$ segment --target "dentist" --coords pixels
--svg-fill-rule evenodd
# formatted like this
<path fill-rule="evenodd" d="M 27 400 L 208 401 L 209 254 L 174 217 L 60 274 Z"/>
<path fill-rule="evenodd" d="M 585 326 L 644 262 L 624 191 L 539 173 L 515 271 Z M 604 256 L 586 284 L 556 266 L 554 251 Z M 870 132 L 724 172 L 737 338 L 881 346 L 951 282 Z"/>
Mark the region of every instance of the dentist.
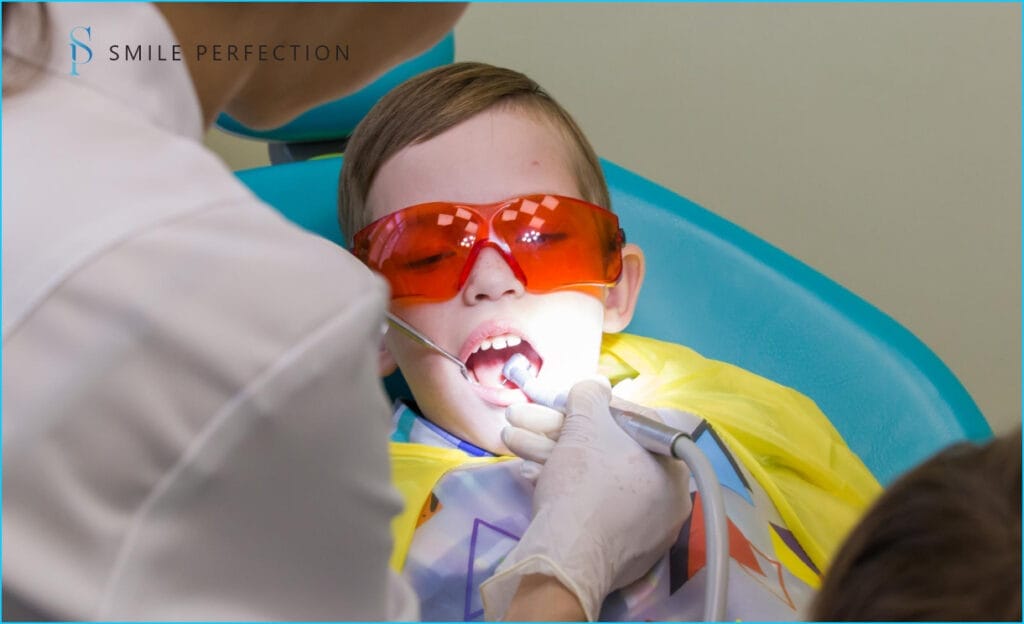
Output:
<path fill-rule="evenodd" d="M 401 502 L 391 485 L 386 448 L 389 410 L 375 372 L 386 286 L 346 253 L 292 225 L 252 195 L 202 142 L 203 133 L 222 110 L 254 129 L 278 127 L 312 106 L 340 97 L 439 40 L 464 11 L 464 4 L 174 4 L 4 4 L 2 329 L 3 343 L 3 615 L 5 619 L 260 620 L 416 619 L 418 611 L 411 589 L 386 566 L 391 547 L 390 522 Z M 642 573 L 675 536 L 686 488 L 672 487 L 674 475 L 648 456 L 616 452 L 620 431 L 608 425 L 607 391 L 584 383 L 575 390 L 577 410 L 541 476 L 538 504 L 549 509 L 522 542 L 531 563 L 507 586 L 508 618 L 580 618 L 580 595 L 601 595 Z M 347 43 L 352 61 L 199 59 L 191 51 L 204 44 L 330 46 Z M 630 485 L 630 500 L 609 506 L 594 493 L 612 476 Z M 149 59 L 112 59 L 107 50 L 128 45 L 164 50 Z"/>

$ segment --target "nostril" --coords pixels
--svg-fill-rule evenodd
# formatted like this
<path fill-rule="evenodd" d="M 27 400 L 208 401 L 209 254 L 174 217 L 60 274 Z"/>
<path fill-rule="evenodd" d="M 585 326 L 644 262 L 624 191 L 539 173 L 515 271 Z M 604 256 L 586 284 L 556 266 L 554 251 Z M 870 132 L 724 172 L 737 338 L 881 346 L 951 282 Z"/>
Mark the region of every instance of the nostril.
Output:
<path fill-rule="evenodd" d="M 474 259 L 467 276 L 464 287 L 464 301 L 475 304 L 487 301 L 496 301 L 507 296 L 519 296 L 525 292 L 525 278 L 510 256 L 508 258 L 497 246 L 487 245 Z"/>
<path fill-rule="evenodd" d="M 474 297 L 477 302 L 481 302 L 487 300 L 496 300 L 506 296 L 517 296 L 522 291 L 514 287 L 510 287 L 500 293 L 498 293 L 491 291 L 483 290 L 476 293 Z"/>

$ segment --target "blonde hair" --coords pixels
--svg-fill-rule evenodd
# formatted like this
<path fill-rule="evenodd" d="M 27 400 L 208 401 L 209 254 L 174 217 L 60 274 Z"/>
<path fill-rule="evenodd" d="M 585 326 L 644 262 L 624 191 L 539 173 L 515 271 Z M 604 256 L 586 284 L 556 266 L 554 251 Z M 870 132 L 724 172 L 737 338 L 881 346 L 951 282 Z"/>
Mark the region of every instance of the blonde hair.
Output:
<path fill-rule="evenodd" d="M 441 67 L 412 78 L 391 91 L 374 106 L 354 131 L 346 148 L 339 189 L 339 222 L 350 246 L 355 233 L 373 221 L 366 207 L 367 194 L 381 166 L 390 158 L 406 147 L 429 140 L 482 112 L 496 106 L 516 107 L 540 115 L 565 134 L 570 147 L 571 165 L 584 200 L 610 209 L 610 198 L 597 155 L 571 116 L 533 80 L 519 72 L 482 63 L 462 62 Z"/>

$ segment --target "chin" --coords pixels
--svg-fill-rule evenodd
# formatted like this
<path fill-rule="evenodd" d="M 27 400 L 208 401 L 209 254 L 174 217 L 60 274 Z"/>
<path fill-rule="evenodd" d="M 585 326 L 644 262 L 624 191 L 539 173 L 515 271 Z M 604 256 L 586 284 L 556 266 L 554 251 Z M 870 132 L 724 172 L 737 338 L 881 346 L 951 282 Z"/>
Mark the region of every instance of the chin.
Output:
<path fill-rule="evenodd" d="M 312 106 L 304 107 L 271 99 L 276 105 L 267 107 L 265 98 L 261 97 L 250 103 L 249 98 L 238 98 L 230 103 L 226 109 L 227 113 L 240 123 L 253 130 L 260 131 L 270 131 L 281 127 L 292 121 Z"/>
<path fill-rule="evenodd" d="M 489 442 L 486 447 L 482 447 L 491 452 L 500 455 L 511 455 L 512 453 L 510 449 L 505 445 L 501 438 L 501 430 L 499 429 L 494 431 L 493 435 L 488 442 Z"/>
<path fill-rule="evenodd" d="M 501 441 L 500 436 L 498 436 L 497 441 L 489 444 L 476 444 L 481 448 L 493 454 L 503 456 L 514 455 L 510 449 Z"/>
<path fill-rule="evenodd" d="M 501 438 L 501 430 L 507 425 L 502 414 L 500 423 L 496 421 L 493 427 L 488 423 L 482 428 L 479 427 L 468 431 L 463 439 L 480 448 L 492 453 L 499 455 L 508 455 L 512 454 Z M 490 413 L 486 416 L 490 417 Z"/>

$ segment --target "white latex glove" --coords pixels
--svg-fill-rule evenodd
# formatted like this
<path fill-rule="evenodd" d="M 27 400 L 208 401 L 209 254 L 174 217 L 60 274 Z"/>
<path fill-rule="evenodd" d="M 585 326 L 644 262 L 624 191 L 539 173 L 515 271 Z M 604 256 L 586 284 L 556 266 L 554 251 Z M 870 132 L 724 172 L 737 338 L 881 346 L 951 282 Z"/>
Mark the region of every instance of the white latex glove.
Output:
<path fill-rule="evenodd" d="M 609 385 L 588 379 L 575 385 L 569 393 L 567 414 L 557 441 L 552 443 L 537 482 L 533 503 L 534 518 L 518 545 L 511 551 L 495 574 L 480 587 L 487 619 L 502 619 L 524 575 L 541 574 L 555 577 L 578 598 L 589 621 L 596 620 L 606 594 L 628 584 L 647 572 L 673 543 L 691 507 L 688 487 L 689 471 L 682 462 L 650 454 L 631 439 L 614 422 L 608 409 L 611 393 Z M 554 418 L 532 409 L 532 418 L 543 420 Z M 525 437 L 538 444 L 537 449 L 548 445 L 538 438 Z M 533 457 L 544 461 L 544 452 Z"/>
<path fill-rule="evenodd" d="M 539 476 L 542 464 L 547 460 L 555 446 L 555 442 L 558 438 L 564 421 L 564 415 L 556 410 L 535 403 L 522 403 L 509 406 L 506 410 L 506 418 L 510 425 L 501 431 L 502 440 L 513 453 L 524 460 L 521 467 L 521 474 L 534 483 Z"/>

